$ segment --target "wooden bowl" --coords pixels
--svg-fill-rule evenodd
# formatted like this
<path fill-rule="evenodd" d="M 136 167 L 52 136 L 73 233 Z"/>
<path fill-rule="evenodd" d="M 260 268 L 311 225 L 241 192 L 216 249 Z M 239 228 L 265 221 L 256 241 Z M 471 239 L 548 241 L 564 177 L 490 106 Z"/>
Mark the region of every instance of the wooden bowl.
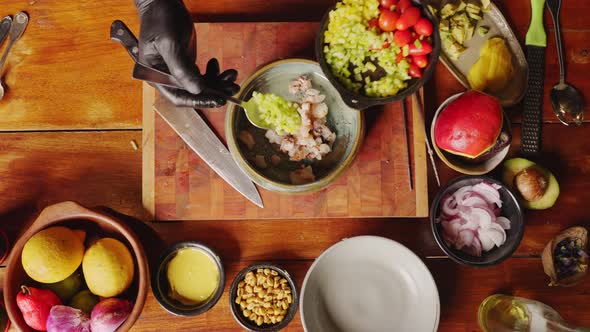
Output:
<path fill-rule="evenodd" d="M 132 230 L 120 221 L 106 214 L 88 209 L 74 202 L 67 201 L 46 207 L 37 218 L 16 242 L 12 249 L 8 259 L 4 284 L 4 300 L 9 318 L 17 329 L 24 332 L 33 331 L 25 322 L 16 303 L 16 297 L 22 284 L 29 283 L 35 283 L 26 275 L 21 262 L 21 252 L 26 242 L 36 233 L 50 226 L 60 225 L 73 227 L 87 230 L 87 238 L 99 232 L 122 241 L 131 251 L 136 265 L 134 281 L 126 293 L 130 299 L 134 299 L 134 306 L 129 316 L 117 331 L 128 331 L 139 317 L 145 303 L 149 282 L 147 258 L 140 242 Z"/>

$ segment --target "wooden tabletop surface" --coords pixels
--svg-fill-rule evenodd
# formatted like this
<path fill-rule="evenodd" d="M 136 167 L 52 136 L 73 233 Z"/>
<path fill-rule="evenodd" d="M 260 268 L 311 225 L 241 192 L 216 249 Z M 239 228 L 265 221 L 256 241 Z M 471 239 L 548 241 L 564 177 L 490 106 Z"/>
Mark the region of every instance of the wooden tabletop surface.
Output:
<path fill-rule="evenodd" d="M 574 324 L 590 326 L 590 314 L 587 309 L 590 281 L 565 289 L 548 287 L 539 256 L 546 243 L 562 229 L 575 225 L 589 226 L 587 203 L 590 199 L 590 154 L 587 123 L 578 128 L 568 128 L 558 123 L 545 98 L 542 164 L 553 170 L 560 182 L 562 194 L 554 208 L 544 211 L 527 211 L 525 236 L 515 255 L 500 265 L 479 269 L 460 266 L 445 258 L 428 258 L 443 255 L 435 242 L 427 219 L 371 219 L 206 221 L 194 222 L 138 223 L 145 216 L 141 203 L 141 146 L 136 151 L 130 141 L 141 144 L 141 84 L 130 79 L 131 66 L 126 54 L 107 38 L 110 24 L 115 19 L 123 19 L 134 31 L 138 31 L 137 15 L 131 0 L 63 0 L 58 2 L 46 0 L 2 0 L 0 17 L 23 10 L 30 14 L 30 24 L 22 39 L 13 48 L 3 78 L 10 91 L 0 103 L 0 225 L 13 241 L 29 219 L 46 205 L 65 200 L 75 200 L 88 206 L 107 206 L 134 219 L 150 257 L 157 256 L 162 247 L 183 240 L 199 240 L 215 248 L 222 257 L 230 282 L 239 269 L 258 261 L 273 261 L 287 267 L 300 286 L 309 265 L 322 251 L 343 238 L 368 234 L 384 236 L 403 243 L 419 255 L 430 269 L 438 285 L 441 302 L 440 331 L 478 331 L 476 319 L 477 306 L 486 296 L 499 292 L 537 299 L 553 307 Z M 320 18 L 334 0 L 225 0 L 209 1 L 187 0 L 187 5 L 198 21 L 314 21 Z M 590 10 L 589 1 L 563 1 L 561 18 L 567 65 L 567 80 L 590 98 L 590 23 L 586 15 Z M 212 310 L 201 316 L 185 318 L 171 316 L 160 307 L 151 294 L 134 331 L 180 330 L 203 331 L 234 331 L 240 329 L 229 312 L 227 292 Z M 440 64 L 434 77 L 426 86 L 426 113 L 429 118 L 438 104 L 452 94 L 464 90 Z M 522 42 L 530 16 L 529 0 L 497 1 Z M 546 72 L 546 91 L 559 79 L 552 20 L 546 15 L 548 41 Z M 508 109 L 513 123 L 514 140 L 511 155 L 517 155 L 519 146 L 521 107 Z M 443 184 L 459 175 L 438 162 Z M 301 331 L 301 323 L 297 315 L 286 330 Z M 430 198 L 438 191 L 430 173 Z M 0 267 L 0 279 L 5 272 Z"/>

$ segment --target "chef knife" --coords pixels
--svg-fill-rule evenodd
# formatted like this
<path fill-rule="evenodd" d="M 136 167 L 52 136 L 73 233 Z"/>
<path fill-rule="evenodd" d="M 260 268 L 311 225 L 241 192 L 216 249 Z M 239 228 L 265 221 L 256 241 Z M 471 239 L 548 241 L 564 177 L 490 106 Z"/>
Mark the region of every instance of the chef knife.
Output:
<path fill-rule="evenodd" d="M 256 187 L 235 162 L 227 149 L 195 109 L 176 107 L 164 98 L 159 98 L 153 108 L 173 129 L 189 147 L 221 177 L 235 189 L 259 207 L 263 208 L 262 200 Z M 133 59 L 138 63 L 138 48 L 137 39 L 122 21 L 116 20 L 111 26 L 111 39 L 122 44 Z"/>
<path fill-rule="evenodd" d="M 526 35 L 526 40 L 527 60 L 529 65 L 528 82 L 528 87 L 525 94 L 523 106 L 524 110 L 523 116 L 522 135 L 521 150 L 524 155 L 534 155 L 539 153 L 541 149 L 541 134 L 544 92 L 544 78 L 546 42 L 547 38 L 543 24 L 543 13 L 545 4 L 545 0 L 531 0 L 532 13 L 530 26 Z"/>
<path fill-rule="evenodd" d="M 2 45 L 8 35 L 11 28 L 12 22 L 12 18 L 9 16 L 5 16 L 0 22 L 0 46 Z"/>
<path fill-rule="evenodd" d="M 177 107 L 170 103 L 167 99 L 160 97 L 154 106 L 154 110 L 164 119 L 193 151 L 204 161 L 222 178 L 235 189 L 259 207 L 263 208 L 262 201 L 256 187 L 252 182 L 238 166 L 233 159 L 229 151 L 210 128 L 201 116 L 194 109 L 190 108 Z"/>

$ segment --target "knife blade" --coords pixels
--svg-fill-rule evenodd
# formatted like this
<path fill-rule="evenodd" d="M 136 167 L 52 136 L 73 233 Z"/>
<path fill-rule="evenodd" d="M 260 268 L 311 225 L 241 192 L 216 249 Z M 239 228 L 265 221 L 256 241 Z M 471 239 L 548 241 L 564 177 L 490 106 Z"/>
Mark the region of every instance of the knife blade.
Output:
<path fill-rule="evenodd" d="M 132 77 L 135 79 L 166 86 L 179 89 L 183 89 L 179 82 L 171 75 L 168 74 L 147 66 L 139 62 L 136 62 L 133 71 Z"/>
<path fill-rule="evenodd" d="M 195 109 L 177 107 L 161 96 L 156 102 L 154 109 L 173 129 L 190 148 L 204 161 L 222 178 L 245 197 L 258 206 L 264 208 L 262 200 L 256 187 L 253 183 L 238 166 L 227 149 Z"/>
<path fill-rule="evenodd" d="M 1 46 L 7 37 L 11 28 L 12 22 L 12 18 L 9 16 L 5 16 L 0 22 L 0 46 Z"/>
<path fill-rule="evenodd" d="M 189 108 L 177 108 L 164 98 L 158 98 L 153 109 L 165 120 L 189 147 L 221 177 L 236 190 L 259 207 L 264 208 L 262 200 L 255 185 L 238 166 L 227 149 L 196 110 Z M 150 72 L 159 72 L 140 63 L 138 56 L 138 42 L 136 38 L 126 25 L 121 20 L 117 20 L 112 23 L 110 33 L 111 40 L 118 42 L 125 48 L 136 64 Z M 171 76 L 165 73 L 161 73 L 166 76 Z"/>
<path fill-rule="evenodd" d="M 524 111 L 523 118 L 521 152 L 526 155 L 535 155 L 539 153 L 541 149 L 541 140 L 542 118 L 544 90 L 545 54 L 547 39 L 543 23 L 543 13 L 545 4 L 545 0 L 531 0 L 532 13 L 530 26 L 526 35 L 526 41 L 527 59 L 529 66 L 528 81 L 528 85 L 523 104 Z"/>

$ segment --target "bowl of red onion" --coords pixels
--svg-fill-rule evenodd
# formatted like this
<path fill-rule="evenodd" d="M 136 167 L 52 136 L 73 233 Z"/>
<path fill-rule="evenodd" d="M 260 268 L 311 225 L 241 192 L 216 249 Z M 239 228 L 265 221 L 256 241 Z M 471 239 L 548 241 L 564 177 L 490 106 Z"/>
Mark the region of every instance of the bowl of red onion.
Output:
<path fill-rule="evenodd" d="M 434 236 L 441 249 L 453 260 L 458 263 L 469 266 L 483 267 L 496 265 L 509 258 L 519 245 L 522 239 L 524 231 L 524 221 L 522 209 L 514 193 L 500 182 L 489 177 L 481 176 L 463 176 L 450 181 L 436 196 L 432 204 L 430 214 L 431 225 Z"/>

